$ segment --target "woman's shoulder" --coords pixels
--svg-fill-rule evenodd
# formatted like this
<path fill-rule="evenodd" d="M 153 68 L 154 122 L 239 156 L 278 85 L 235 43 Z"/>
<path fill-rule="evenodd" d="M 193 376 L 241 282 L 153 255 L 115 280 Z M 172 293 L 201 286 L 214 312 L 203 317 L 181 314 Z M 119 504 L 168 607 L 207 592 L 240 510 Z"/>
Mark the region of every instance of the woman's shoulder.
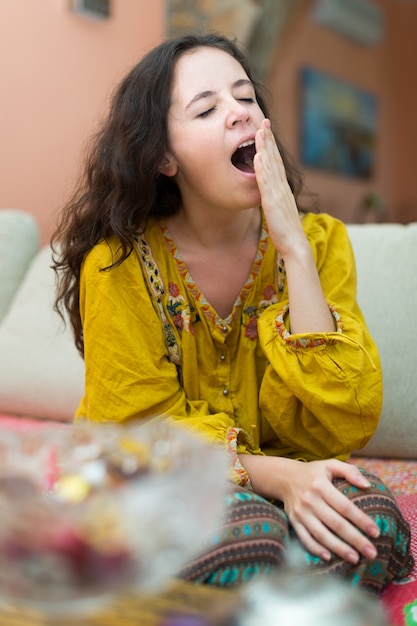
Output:
<path fill-rule="evenodd" d="M 329 240 L 336 241 L 340 240 L 341 241 L 348 239 L 348 236 L 346 226 L 343 221 L 327 213 L 321 212 L 316 213 L 312 212 L 301 213 L 301 217 L 304 230 L 309 240 L 313 242 L 316 241 L 328 242 Z"/>
<path fill-rule="evenodd" d="M 106 238 L 101 240 L 90 249 L 86 255 L 84 261 L 85 269 L 102 269 L 109 268 L 115 265 L 120 257 L 123 253 L 123 247 L 121 241 L 118 236 L 114 234 Z M 133 253 L 135 252 L 136 246 L 140 246 L 141 240 L 143 237 L 155 245 L 157 240 L 158 230 L 155 223 L 153 222 L 148 224 L 144 231 L 139 231 L 133 245 Z M 127 266 L 133 261 L 136 255 L 134 254 L 129 254 L 121 265 L 127 264 Z"/>
<path fill-rule="evenodd" d="M 101 240 L 90 249 L 85 256 L 83 266 L 84 272 L 99 270 L 103 270 L 112 266 L 115 262 L 121 251 L 121 243 L 117 236 L 113 236 Z"/>
<path fill-rule="evenodd" d="M 336 229 L 345 228 L 345 224 L 342 220 L 324 212 L 301 212 L 300 214 L 305 230 L 319 230 L 330 231 Z"/>

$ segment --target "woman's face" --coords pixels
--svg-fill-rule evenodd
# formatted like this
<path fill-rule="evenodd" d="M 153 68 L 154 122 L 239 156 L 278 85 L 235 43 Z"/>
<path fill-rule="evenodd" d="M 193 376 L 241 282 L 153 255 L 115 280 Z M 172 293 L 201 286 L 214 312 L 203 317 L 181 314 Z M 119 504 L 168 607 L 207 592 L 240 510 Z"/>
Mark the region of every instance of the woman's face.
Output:
<path fill-rule="evenodd" d="M 254 144 L 255 134 L 264 116 L 256 100 L 253 86 L 240 64 L 226 52 L 215 48 L 201 47 L 182 55 L 178 60 L 174 75 L 171 104 L 168 116 L 168 144 L 167 163 L 161 171 L 168 176 L 174 176 L 181 192 L 183 207 L 223 210 L 228 207 L 233 210 L 257 206 L 261 200 L 252 164 L 255 148 Z"/>

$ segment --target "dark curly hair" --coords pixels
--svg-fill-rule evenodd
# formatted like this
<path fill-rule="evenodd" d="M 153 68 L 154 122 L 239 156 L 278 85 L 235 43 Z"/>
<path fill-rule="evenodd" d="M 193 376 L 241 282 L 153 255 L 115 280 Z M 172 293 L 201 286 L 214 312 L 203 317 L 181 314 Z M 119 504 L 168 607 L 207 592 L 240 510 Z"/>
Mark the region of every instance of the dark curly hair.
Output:
<path fill-rule="evenodd" d="M 168 149 L 168 115 L 174 71 L 178 60 L 184 53 L 202 47 L 213 47 L 228 53 L 238 61 L 254 84 L 257 101 L 265 117 L 269 117 L 264 88 L 255 82 L 245 56 L 236 42 L 215 33 L 182 36 L 163 42 L 143 57 L 122 80 L 114 93 L 107 118 L 99 131 L 92 139 L 86 153 L 84 171 L 73 194 L 65 205 L 60 216 L 57 229 L 52 238 L 53 266 L 57 276 L 57 294 L 54 307 L 63 316 L 66 311 L 72 327 L 77 348 L 83 355 L 83 335 L 79 307 L 79 293 L 81 265 L 86 254 L 101 240 L 116 234 L 120 241 L 119 253 L 108 270 L 124 261 L 133 250 L 135 234 L 144 226 L 149 218 L 168 216 L 178 211 L 181 199 L 175 180 L 160 174 L 160 166 Z M 301 174 L 291 163 L 282 145 L 276 140 L 283 159 L 289 184 L 297 200 L 301 194 L 302 184 Z"/>

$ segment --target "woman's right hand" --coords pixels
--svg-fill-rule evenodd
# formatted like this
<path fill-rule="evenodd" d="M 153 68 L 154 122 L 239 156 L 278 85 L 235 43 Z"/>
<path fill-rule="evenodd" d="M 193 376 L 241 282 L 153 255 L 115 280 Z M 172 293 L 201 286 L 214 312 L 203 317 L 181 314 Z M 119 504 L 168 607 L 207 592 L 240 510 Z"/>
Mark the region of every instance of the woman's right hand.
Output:
<path fill-rule="evenodd" d="M 336 488 L 332 481 L 337 478 L 343 478 L 361 490 L 371 486 L 356 466 L 334 459 L 319 461 L 305 462 L 282 458 L 241 455 L 240 459 L 250 476 L 254 491 L 265 497 L 280 499 L 284 503 L 285 511 L 293 528 L 303 545 L 310 553 L 328 561 L 335 555 L 351 563 L 357 563 L 361 555 L 367 558 L 375 558 L 376 549 L 368 537 L 378 537 L 379 529 L 366 513 L 362 511 Z"/>

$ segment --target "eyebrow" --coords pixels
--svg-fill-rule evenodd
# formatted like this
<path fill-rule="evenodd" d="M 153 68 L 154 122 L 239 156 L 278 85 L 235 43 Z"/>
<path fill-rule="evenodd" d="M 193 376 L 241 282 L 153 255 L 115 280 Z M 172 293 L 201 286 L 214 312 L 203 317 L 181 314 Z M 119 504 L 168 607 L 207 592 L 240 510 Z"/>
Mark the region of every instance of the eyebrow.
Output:
<path fill-rule="evenodd" d="M 190 107 L 197 102 L 201 100 L 209 97 L 215 95 L 216 92 L 211 90 L 206 90 L 195 95 L 187 105 L 186 104 L 185 111 Z M 253 86 L 253 82 L 248 79 L 239 79 L 232 84 L 232 89 L 247 85 Z"/>

